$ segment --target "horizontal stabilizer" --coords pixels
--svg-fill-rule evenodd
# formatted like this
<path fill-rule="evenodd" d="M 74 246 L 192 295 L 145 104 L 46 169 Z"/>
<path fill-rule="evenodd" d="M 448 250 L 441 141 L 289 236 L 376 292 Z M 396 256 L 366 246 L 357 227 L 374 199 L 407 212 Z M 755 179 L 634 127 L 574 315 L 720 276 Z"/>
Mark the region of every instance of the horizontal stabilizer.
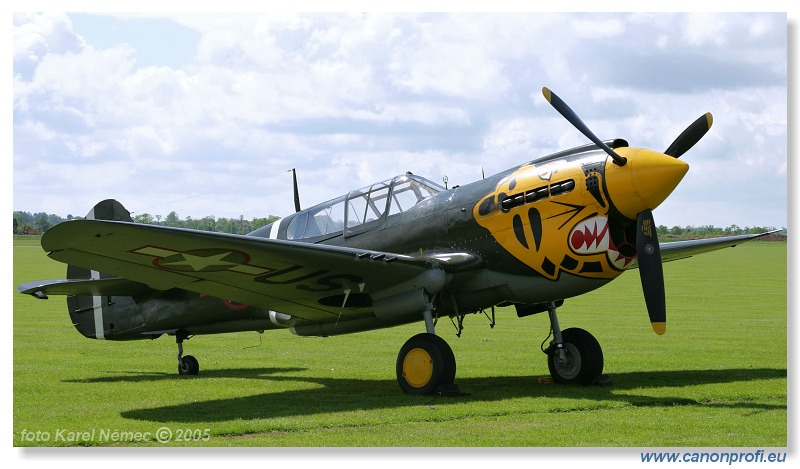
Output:
<path fill-rule="evenodd" d="M 121 278 L 105 278 L 103 279 L 68 279 L 39 281 L 26 283 L 18 286 L 18 292 L 28 294 L 40 299 L 46 299 L 51 295 L 82 296 L 136 296 L 152 290 L 144 284 Z"/>

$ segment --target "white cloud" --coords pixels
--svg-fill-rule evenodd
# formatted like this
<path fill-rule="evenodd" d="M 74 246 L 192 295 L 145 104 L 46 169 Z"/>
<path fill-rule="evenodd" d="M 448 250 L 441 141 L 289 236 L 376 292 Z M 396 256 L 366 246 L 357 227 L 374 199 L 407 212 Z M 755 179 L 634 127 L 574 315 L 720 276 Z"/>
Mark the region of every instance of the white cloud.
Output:
<path fill-rule="evenodd" d="M 625 28 L 624 23 L 618 19 L 612 19 L 598 20 L 585 18 L 583 19 L 578 19 L 572 22 L 572 27 L 577 37 L 589 39 L 605 38 L 612 37 L 617 37 L 625 33 Z"/>
<path fill-rule="evenodd" d="M 727 20 L 723 17 L 717 14 L 709 13 L 697 13 L 688 16 L 684 27 L 684 34 L 689 43 L 696 45 L 702 45 L 708 42 L 718 45 L 724 44 L 728 38 L 726 31 L 730 26 Z"/>
<path fill-rule="evenodd" d="M 284 171 L 298 166 L 301 181 L 312 179 L 302 195 L 306 205 L 408 170 L 438 181 L 447 173 L 452 184 L 477 179 L 483 166 L 488 174 L 587 141 L 541 99 L 540 87 L 546 84 L 572 105 L 601 138 L 624 137 L 633 145 L 663 149 L 695 118 L 708 110 L 715 114 L 715 128 L 685 159 L 694 167 L 710 168 L 704 179 L 736 186 L 745 184 L 744 171 L 725 171 L 723 162 L 743 163 L 765 183 L 786 192 L 786 24 L 781 14 L 284 14 L 160 15 L 199 33 L 195 54 L 185 66 L 141 66 L 137 59 L 146 52 L 120 42 L 103 48 L 85 41 L 66 15 L 16 15 L 14 31 L 14 209 L 63 213 L 85 212 L 99 191 L 141 208 L 180 199 L 176 212 L 193 217 L 284 214 L 291 205 L 291 185 Z M 700 183 L 687 179 L 688 198 L 720 197 Z M 236 184 L 235 198 L 216 191 L 212 199 L 185 197 Z M 28 187 L 29 172 L 47 173 L 48 186 Z M 743 197 L 738 203 L 743 218 L 759 210 Z M 112 185 L 99 175 L 113 170 L 126 172 Z M 694 215 L 664 207 L 664 216 L 675 219 Z M 103 22 L 103 15 L 81 19 Z M 259 181 L 242 187 L 237 181 Z M 704 223 L 691 219 L 677 224 Z M 785 216 L 771 224 L 785 224 Z"/>
<path fill-rule="evenodd" d="M 79 51 L 85 44 L 83 39 L 72 31 L 72 26 L 71 22 L 66 14 L 44 13 L 40 14 L 30 13 L 15 13 L 13 19 L 14 23 L 12 48 L 15 66 L 22 65 L 22 62 L 27 61 L 33 64 L 38 63 L 39 59 L 48 54 L 57 54 L 69 51 Z"/>

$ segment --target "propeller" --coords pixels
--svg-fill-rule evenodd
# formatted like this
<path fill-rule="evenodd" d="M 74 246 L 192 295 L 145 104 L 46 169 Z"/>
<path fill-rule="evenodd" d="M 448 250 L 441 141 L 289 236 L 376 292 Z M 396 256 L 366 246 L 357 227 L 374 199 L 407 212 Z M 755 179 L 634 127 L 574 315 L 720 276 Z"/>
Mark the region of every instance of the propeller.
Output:
<path fill-rule="evenodd" d="M 708 131 L 712 125 L 713 121 L 713 117 L 711 113 L 707 113 L 698 118 L 683 131 L 667 149 L 664 154 L 678 158 L 695 145 Z"/>
<path fill-rule="evenodd" d="M 662 261 L 655 223 L 652 212 L 652 207 L 648 207 L 638 213 L 636 218 L 636 239 L 637 259 L 641 282 L 649 317 L 654 331 L 661 336 L 666 331 L 666 304 Z M 627 164 L 627 159 L 617 153 L 603 142 L 589 129 L 569 106 L 548 88 L 543 87 L 542 92 L 546 100 L 578 130 L 609 155 L 615 164 L 621 167 Z M 667 149 L 664 154 L 677 159 L 694 146 L 709 130 L 713 122 L 712 113 L 706 113 L 697 119 L 684 130 Z"/>
<path fill-rule="evenodd" d="M 663 269 L 655 222 L 652 214 L 652 210 L 648 208 L 637 214 L 636 238 L 637 258 L 641 282 L 649 317 L 653 330 L 659 335 L 665 334 L 666 328 L 666 308 Z M 713 122 L 713 117 L 711 113 L 706 113 L 689 125 L 672 143 L 663 154 L 678 158 L 694 146 L 709 130 Z"/>
<path fill-rule="evenodd" d="M 546 100 L 564 117 L 578 130 L 586 136 L 590 140 L 607 153 L 618 166 L 623 166 L 627 163 L 627 159 L 619 155 L 602 141 L 590 130 L 570 107 L 554 93 L 546 87 L 542 87 L 542 92 Z"/>
<path fill-rule="evenodd" d="M 665 293 L 662 262 L 654 218 L 650 209 L 645 209 L 637 215 L 636 237 L 637 259 L 642 287 L 651 324 L 654 331 L 659 335 L 665 334 L 666 326 L 666 312 Z"/>

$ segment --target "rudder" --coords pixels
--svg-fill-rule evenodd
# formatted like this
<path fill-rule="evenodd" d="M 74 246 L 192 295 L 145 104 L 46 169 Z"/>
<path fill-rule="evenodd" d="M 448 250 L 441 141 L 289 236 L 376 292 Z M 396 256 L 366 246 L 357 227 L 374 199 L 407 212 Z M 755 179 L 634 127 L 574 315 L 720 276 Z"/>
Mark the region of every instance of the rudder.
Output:
<path fill-rule="evenodd" d="M 130 297 L 96 296 L 67 296 L 67 304 L 71 320 L 76 329 L 88 338 L 105 339 L 114 334 L 114 328 L 112 309 L 116 309 L 122 306 L 132 305 L 135 301 Z M 107 199 L 98 203 L 90 210 L 85 219 L 133 222 L 129 211 L 120 203 L 113 199 Z M 72 265 L 67 265 L 67 279 L 96 279 L 107 278 L 112 276 L 99 272 Z"/>
<path fill-rule="evenodd" d="M 133 222 L 129 211 L 119 202 L 113 199 L 106 199 L 96 204 L 90 211 L 85 218 L 89 220 L 107 220 L 118 221 Z"/>

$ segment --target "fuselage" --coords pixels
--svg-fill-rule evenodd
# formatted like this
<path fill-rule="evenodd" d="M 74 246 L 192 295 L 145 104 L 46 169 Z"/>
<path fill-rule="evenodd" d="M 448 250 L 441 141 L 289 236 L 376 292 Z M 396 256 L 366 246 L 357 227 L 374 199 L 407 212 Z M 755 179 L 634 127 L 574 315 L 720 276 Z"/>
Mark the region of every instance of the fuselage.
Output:
<path fill-rule="evenodd" d="M 675 158 L 646 150 L 630 148 L 620 141 L 615 149 L 630 161 L 621 168 L 593 144 L 538 159 L 473 183 L 448 189 L 409 173 L 358 190 L 298 212 L 252 232 L 248 236 L 349 247 L 430 259 L 448 264 L 445 284 L 433 297 L 437 316 L 459 316 L 501 304 L 514 304 L 521 311 L 537 311 L 548 302 L 566 299 L 599 288 L 620 275 L 636 259 L 635 222 L 637 212 L 657 206 L 675 187 L 689 167 Z M 193 334 L 288 328 L 300 335 L 324 335 L 353 332 L 420 320 L 419 314 L 403 314 L 389 319 L 368 315 L 354 322 L 298 328 L 290 313 L 255 307 L 176 289 L 145 298 L 119 297 L 73 297 L 70 309 L 74 324 L 87 337 L 121 340 L 154 337 L 180 329 Z M 325 270 L 296 270 L 289 268 L 270 273 L 267 280 L 291 288 L 308 288 L 326 281 Z M 105 316 L 116 318 L 109 329 L 95 326 L 87 313 L 103 307 Z M 343 297 L 348 306 L 359 298 Z"/>

